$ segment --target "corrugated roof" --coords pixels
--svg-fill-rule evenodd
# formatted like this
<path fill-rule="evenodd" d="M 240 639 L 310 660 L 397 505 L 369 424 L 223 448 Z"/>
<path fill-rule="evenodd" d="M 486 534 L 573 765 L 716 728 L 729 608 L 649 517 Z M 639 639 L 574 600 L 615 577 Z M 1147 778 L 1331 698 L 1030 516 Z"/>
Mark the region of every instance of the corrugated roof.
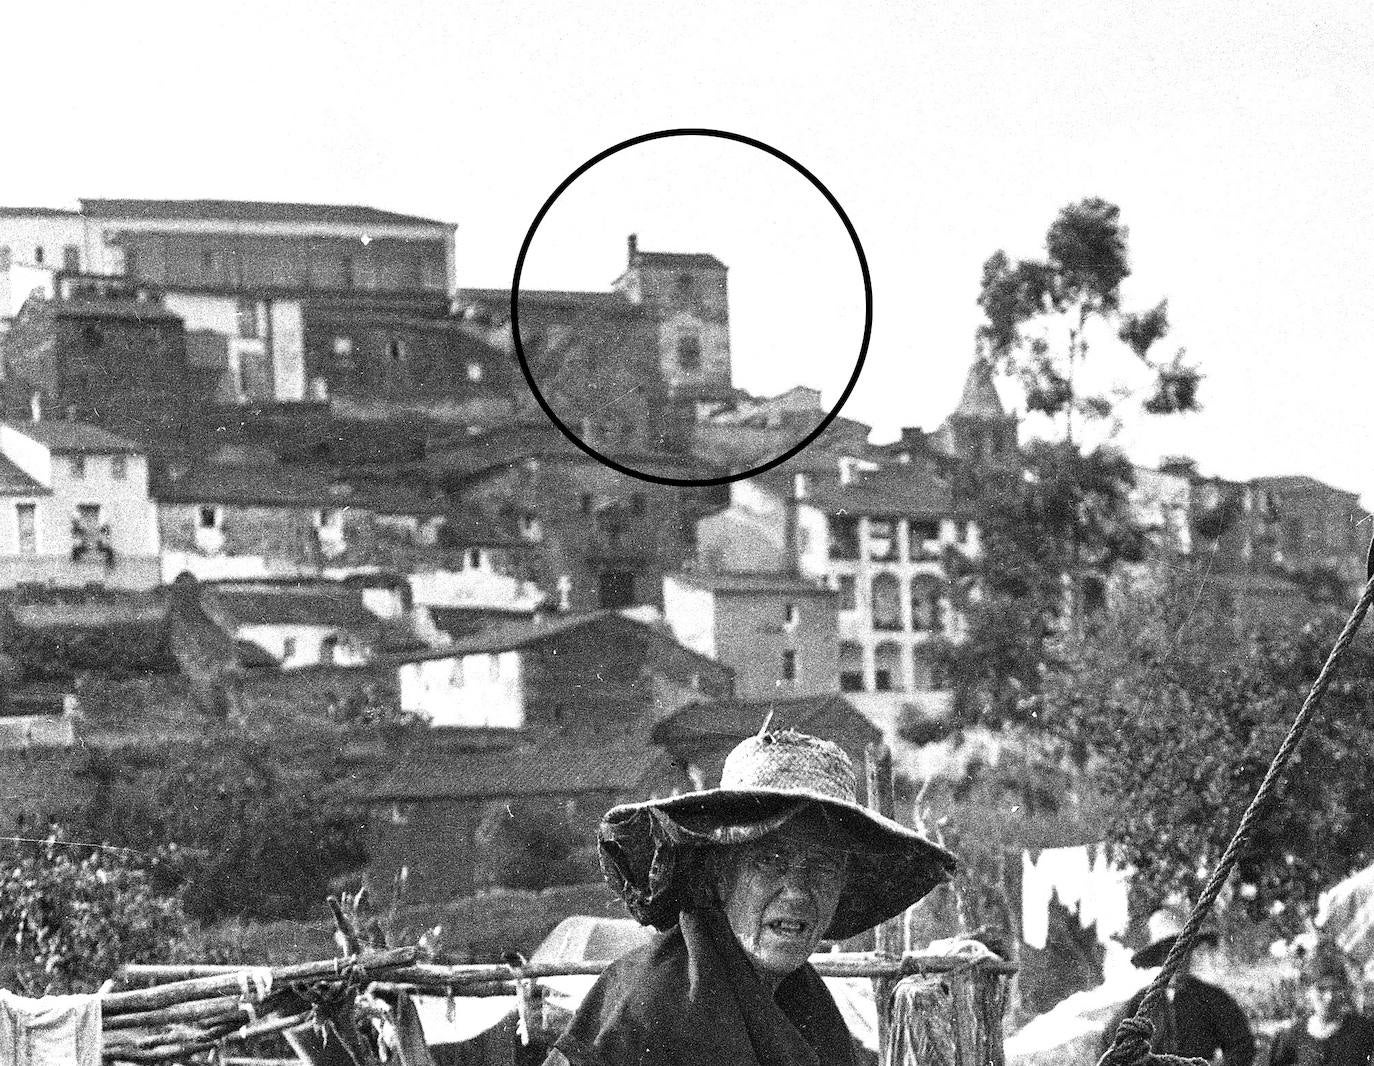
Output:
<path fill-rule="evenodd" d="M 435 219 L 383 210 L 367 206 L 354 205 L 202 199 L 179 200 L 109 199 L 80 199 L 82 213 L 93 217 L 150 220 L 164 219 L 239 222 L 292 222 L 355 225 L 385 224 L 446 226 L 450 224 Z"/>
<path fill-rule="evenodd" d="M 51 490 L 32 478 L 3 455 L 0 455 L 0 495 L 11 496 L 28 496 L 51 495 Z"/>
<path fill-rule="evenodd" d="M 420 753 L 413 751 L 405 752 L 405 762 L 383 776 L 370 790 L 372 798 L 401 800 L 486 798 L 597 792 L 634 793 L 655 767 L 668 764 L 665 752 L 645 745 L 631 748 L 599 747 L 578 750 L 577 745 L 560 744 L 501 750 L 436 749 Z"/>
<path fill-rule="evenodd" d="M 772 573 L 747 573 L 683 571 L 670 575 L 676 579 L 689 583 L 701 589 L 727 593 L 735 592 L 740 593 L 763 592 L 834 597 L 836 593 L 826 586 L 792 575 Z"/>
<path fill-rule="evenodd" d="M 656 744 L 671 745 L 674 740 L 698 741 L 709 738 L 736 743 L 756 734 L 767 718 L 770 730 L 792 729 L 828 739 L 844 736 L 872 743 L 882 739 L 882 732 L 840 695 L 819 696 L 772 700 L 747 700 L 725 699 L 689 704 L 662 718 L 654 727 L 651 739 Z"/>
<path fill-rule="evenodd" d="M 88 423 L 68 420 L 42 420 L 35 422 L 7 422 L 11 428 L 45 445 L 54 452 L 63 453 L 107 454 L 144 454 L 145 449 L 135 442 Z"/>
<path fill-rule="evenodd" d="M 402 484 L 350 480 L 346 473 L 331 468 L 302 465 L 238 465 L 206 463 L 174 476 L 169 472 L 155 477 L 151 493 L 159 503 L 201 504 L 206 503 L 323 508 L 354 508 L 381 514 L 426 516 L 443 515 L 449 506 L 443 501 L 425 498 Z"/>

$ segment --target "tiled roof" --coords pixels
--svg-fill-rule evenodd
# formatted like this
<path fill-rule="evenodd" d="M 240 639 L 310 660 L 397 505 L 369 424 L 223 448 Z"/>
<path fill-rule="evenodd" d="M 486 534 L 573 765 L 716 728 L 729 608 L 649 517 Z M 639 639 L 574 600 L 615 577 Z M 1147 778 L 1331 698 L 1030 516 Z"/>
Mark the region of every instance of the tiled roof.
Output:
<path fill-rule="evenodd" d="M 473 475 L 497 467 L 505 467 L 529 458 L 548 457 L 591 461 L 548 421 L 535 424 L 516 424 L 499 427 L 481 435 L 463 438 L 452 446 L 435 448 L 425 461 L 425 466 L 461 476 Z"/>
<path fill-rule="evenodd" d="M 611 748 L 601 747 L 580 751 L 563 744 L 553 746 L 480 751 L 447 749 L 403 753 L 404 761 L 368 789 L 373 799 L 464 799 L 598 792 L 635 793 L 654 767 L 666 763 L 666 753 L 652 747 Z"/>
<path fill-rule="evenodd" d="M 143 454 L 145 449 L 135 442 L 88 423 L 68 420 L 42 420 L 35 422 L 8 422 L 11 428 L 45 445 L 54 452 L 63 453 L 107 454 Z"/>
<path fill-rule="evenodd" d="M 204 463 L 174 477 L 169 471 L 155 476 L 151 494 L 159 503 L 260 505 L 265 506 L 325 508 L 355 508 L 381 514 L 428 516 L 444 514 L 448 505 L 442 501 L 428 499 L 398 483 L 352 481 L 333 468 L 304 465 L 239 465 Z"/>
<path fill-rule="evenodd" d="M 655 744 L 671 745 L 673 741 L 699 741 L 705 739 L 738 742 L 758 733 L 763 722 L 768 719 L 770 730 L 793 729 L 827 739 L 842 737 L 872 742 L 882 740 L 882 733 L 839 694 L 776 700 L 743 700 L 727 699 L 689 704 L 667 715 L 655 725 L 651 739 Z"/>
<path fill-rule="evenodd" d="M 32 478 L 3 455 L 0 455 L 0 495 L 11 496 L 27 496 L 50 495 L 52 491 Z"/>
<path fill-rule="evenodd" d="M 684 571 L 671 574 L 674 578 L 703 589 L 728 593 L 772 592 L 799 595 L 834 596 L 835 592 L 827 587 L 793 575 L 770 573 L 748 573 Z"/>
<path fill-rule="evenodd" d="M 104 218 L 199 220 L 235 222 L 295 222 L 350 225 L 449 225 L 438 220 L 358 205 L 346 205 L 201 199 L 181 200 L 106 199 L 81 199 L 82 212 L 88 216 Z"/>
<path fill-rule="evenodd" d="M 857 477 L 848 484 L 824 483 L 811 488 L 802 502 L 814 506 L 831 515 L 839 514 L 885 516 L 946 517 L 957 513 L 950 486 L 922 464 L 906 464 Z"/>
<path fill-rule="evenodd" d="M 46 306 L 54 317 L 68 318 L 91 318 L 162 322 L 181 321 L 181 317 L 158 303 L 125 299 L 114 300 L 77 298 L 47 301 Z"/>
<path fill-rule="evenodd" d="M 289 588 L 265 589 L 221 588 L 207 585 L 202 590 L 202 602 L 208 611 L 230 619 L 240 625 L 305 625 L 328 626 L 350 631 L 373 632 L 381 628 L 380 619 L 363 605 L 361 596 L 354 590 L 327 590 L 316 588 L 294 590 Z"/>

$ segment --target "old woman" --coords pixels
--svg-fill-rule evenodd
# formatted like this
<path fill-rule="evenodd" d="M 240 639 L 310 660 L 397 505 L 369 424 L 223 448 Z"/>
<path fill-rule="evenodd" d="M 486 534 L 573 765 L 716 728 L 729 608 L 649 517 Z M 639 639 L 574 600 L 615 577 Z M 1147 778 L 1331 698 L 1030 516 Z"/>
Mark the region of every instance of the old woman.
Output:
<path fill-rule="evenodd" d="M 637 920 L 662 930 L 651 943 L 614 963 L 598 980 L 546 1062 L 546 1066 L 655 1066 L 723 1063 L 768 1066 L 828 1066 L 853 1062 L 851 1041 L 834 1001 L 807 959 L 822 941 L 850 938 L 901 912 L 953 873 L 954 857 L 909 829 L 859 805 L 853 763 L 837 744 L 787 730 L 761 734 L 740 744 L 726 760 L 720 788 L 611 809 L 602 821 L 600 847 L 603 870 Z"/>

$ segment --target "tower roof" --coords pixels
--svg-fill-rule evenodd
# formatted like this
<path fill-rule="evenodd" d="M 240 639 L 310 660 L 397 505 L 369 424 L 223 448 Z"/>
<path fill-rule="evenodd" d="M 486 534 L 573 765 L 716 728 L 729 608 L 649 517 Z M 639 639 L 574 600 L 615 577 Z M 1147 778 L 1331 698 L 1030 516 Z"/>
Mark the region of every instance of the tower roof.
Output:
<path fill-rule="evenodd" d="M 977 356 L 970 366 L 959 402 L 950 416 L 982 420 L 1004 420 L 1007 414 L 994 385 L 991 366 L 983 356 Z"/>

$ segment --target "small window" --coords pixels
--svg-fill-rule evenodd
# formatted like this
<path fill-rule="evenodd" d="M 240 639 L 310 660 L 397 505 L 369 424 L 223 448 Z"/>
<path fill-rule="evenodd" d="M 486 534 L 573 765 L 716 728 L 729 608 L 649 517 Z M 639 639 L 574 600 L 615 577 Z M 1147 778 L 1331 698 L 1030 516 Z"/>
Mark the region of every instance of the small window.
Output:
<path fill-rule="evenodd" d="M 342 288 L 349 289 L 353 288 L 355 284 L 354 262 L 352 256 L 344 255 L 340 257 L 339 264 L 340 283 Z"/>
<path fill-rule="evenodd" d="M 293 637 L 287 637 L 283 639 L 283 660 L 289 660 L 294 659 L 297 653 L 297 640 Z"/>
<path fill-rule="evenodd" d="M 695 294 L 695 280 L 692 275 L 683 273 L 676 276 L 674 284 L 675 296 L 680 300 L 691 300 Z"/>
<path fill-rule="evenodd" d="M 65 245 L 63 251 L 63 269 L 68 272 L 79 273 L 81 268 L 81 261 L 80 250 L 77 245 Z"/>
<path fill-rule="evenodd" d="M 841 610 L 853 610 L 857 608 L 856 579 L 854 575 L 839 575 L 838 586 Z"/>
<path fill-rule="evenodd" d="M 782 651 L 782 671 L 781 676 L 784 681 L 796 681 L 796 652 L 791 649 Z"/>
<path fill-rule="evenodd" d="M 482 569 L 483 561 L 483 551 L 479 548 L 472 548 L 467 551 L 466 560 L 468 569 L 477 570 Z"/>
<path fill-rule="evenodd" d="M 12 251 L 10 245 L 0 245 L 0 272 L 7 271 L 11 268 L 12 262 Z"/>
<path fill-rule="evenodd" d="M 484 374 L 484 368 L 482 364 L 478 363 L 468 363 L 466 369 L 467 377 L 470 382 L 479 382 L 483 380 Z"/>
<path fill-rule="evenodd" d="M 685 371 L 694 372 L 701 370 L 702 360 L 702 351 L 700 339 L 696 333 L 689 333 L 679 336 L 677 343 L 677 357 L 679 368 Z"/>
<path fill-rule="evenodd" d="M 393 338 L 389 341 L 388 348 L 388 357 L 392 363 L 399 363 L 403 361 L 405 357 L 405 345 L 399 338 Z"/>
<path fill-rule="evenodd" d="M 45 261 L 45 251 L 43 245 L 36 245 L 34 252 L 34 263 L 37 265 L 43 265 Z"/>
<path fill-rule="evenodd" d="M 248 300 L 240 300 L 237 305 L 237 321 L 238 337 L 246 339 L 256 339 L 260 336 L 259 311 L 256 301 Z"/>
<path fill-rule="evenodd" d="M 36 512 L 37 508 L 35 503 L 16 503 L 16 512 L 17 552 L 21 555 L 37 555 L 37 531 Z"/>
<path fill-rule="evenodd" d="M 86 459 L 84 455 L 71 455 L 68 460 L 69 472 L 73 478 L 84 479 L 86 475 Z"/>
<path fill-rule="evenodd" d="M 333 354 L 337 357 L 348 357 L 352 355 L 353 351 L 353 342 L 351 337 L 347 336 L 334 336 L 332 343 L 332 348 Z"/>
<path fill-rule="evenodd" d="M 796 604 L 792 603 L 784 604 L 783 616 L 784 618 L 784 625 L 789 628 L 795 627 L 798 622 L 798 610 Z"/>
<path fill-rule="evenodd" d="M 127 457 L 122 454 L 117 454 L 112 456 L 111 465 L 111 470 L 112 478 L 116 480 L 124 480 L 127 476 Z"/>
<path fill-rule="evenodd" d="M 198 524 L 200 528 L 207 529 L 215 529 L 219 527 L 221 522 L 221 513 L 219 507 L 209 506 L 203 506 L 198 509 Z"/>
<path fill-rule="evenodd" d="M 592 514 L 594 507 L 594 496 L 590 493 L 582 493 L 580 501 L 581 512 L 584 516 Z"/>

